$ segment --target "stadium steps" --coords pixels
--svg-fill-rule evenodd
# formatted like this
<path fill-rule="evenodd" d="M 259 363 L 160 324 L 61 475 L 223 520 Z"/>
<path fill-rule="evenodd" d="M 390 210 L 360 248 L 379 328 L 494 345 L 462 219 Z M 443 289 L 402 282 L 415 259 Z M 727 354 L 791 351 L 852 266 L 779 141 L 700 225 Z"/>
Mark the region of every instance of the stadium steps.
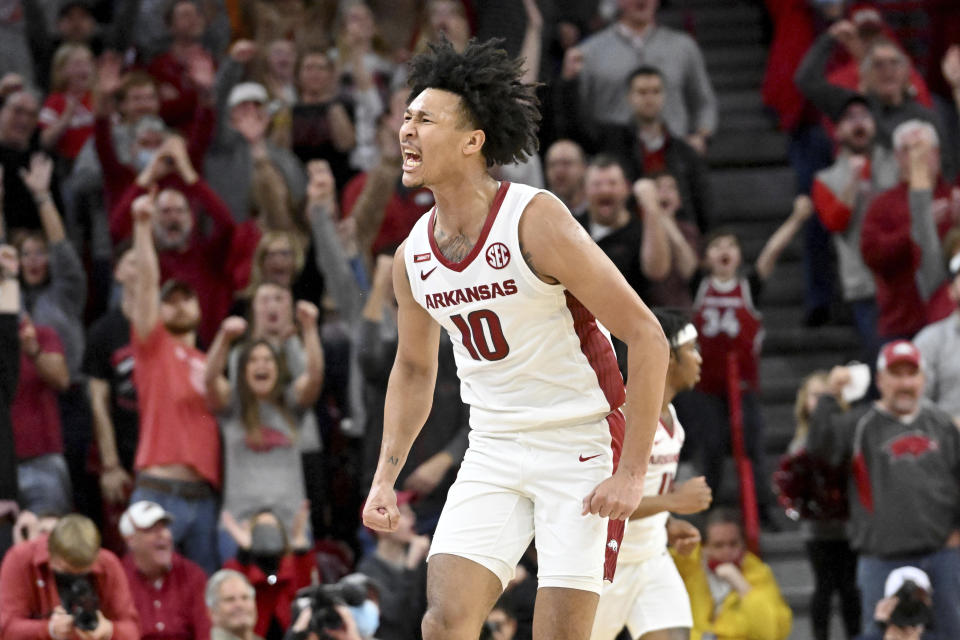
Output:
<path fill-rule="evenodd" d="M 767 238 L 789 214 L 796 189 L 794 174 L 787 161 L 787 139 L 764 106 L 760 94 L 767 54 L 763 5 L 756 0 L 674 0 L 662 12 L 665 24 L 688 28 L 699 41 L 719 102 L 719 126 L 708 153 L 714 204 L 713 226 L 731 226 L 740 238 L 745 260 L 755 260 Z M 859 352 L 855 333 L 849 326 L 829 326 L 814 329 L 803 327 L 804 295 L 802 238 L 796 238 L 784 252 L 765 288 L 760 307 L 764 315 L 766 335 L 760 369 L 761 409 L 766 423 L 765 464 L 772 471 L 794 433 L 793 408 L 795 393 L 802 379 L 816 368 L 827 369 L 852 358 Z M 762 534 L 761 553 L 771 565 L 795 617 L 790 640 L 811 640 L 809 601 L 813 588 L 813 577 L 804 552 L 803 538 L 796 523 L 778 515 L 783 532 Z M 737 500 L 733 466 L 728 459 L 725 485 L 718 500 Z M 837 614 L 833 617 L 831 638 L 844 638 Z"/>

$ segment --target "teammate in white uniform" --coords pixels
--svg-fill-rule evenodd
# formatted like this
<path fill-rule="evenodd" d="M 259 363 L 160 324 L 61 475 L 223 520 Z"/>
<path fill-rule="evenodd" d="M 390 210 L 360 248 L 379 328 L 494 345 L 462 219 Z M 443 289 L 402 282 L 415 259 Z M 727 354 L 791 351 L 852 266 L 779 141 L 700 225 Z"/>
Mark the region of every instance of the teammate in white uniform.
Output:
<path fill-rule="evenodd" d="M 471 404 L 471 442 L 437 528 L 428 565 L 428 610 L 422 625 L 425 640 L 474 640 L 525 549 L 536 533 L 539 588 L 534 619 L 535 639 L 588 639 L 605 570 L 611 577 L 624 519 L 637 509 L 662 399 L 669 347 L 656 318 L 556 197 L 523 185 L 496 182 L 487 167 L 522 160 L 536 151 L 537 108 L 532 86 L 521 84 L 522 65 L 498 48 L 499 42 L 473 43 L 460 55 L 445 41 L 412 60 L 409 78 L 413 96 L 400 131 L 404 185 L 430 187 L 438 204 L 420 220 L 395 256 L 394 281 L 398 304 L 399 345 L 387 392 L 380 460 L 363 513 L 366 526 L 391 531 L 399 521 L 393 484 L 430 409 L 441 326 L 451 334 L 464 400 Z M 628 385 L 625 391 L 604 326 L 629 345 Z M 617 442 L 625 427 L 626 436 L 617 466 Z M 626 425 L 619 408 L 627 398 Z"/>
<path fill-rule="evenodd" d="M 703 477 L 696 477 L 674 487 L 679 457 L 684 440 L 684 432 L 671 402 L 678 392 L 694 388 L 700 376 L 701 358 L 698 350 L 696 328 L 688 321 L 674 313 L 656 312 L 670 344 L 671 350 L 662 409 L 644 484 L 644 496 L 639 507 L 630 518 L 620 549 L 616 583 L 605 585 L 600 599 L 591 640 L 614 640 L 626 625 L 631 638 L 647 640 L 688 640 L 692 621 L 690 604 L 684 584 L 667 550 L 667 524 L 671 513 L 692 514 L 708 509 L 713 496 Z M 682 526 L 683 521 L 674 521 L 675 525 Z"/>

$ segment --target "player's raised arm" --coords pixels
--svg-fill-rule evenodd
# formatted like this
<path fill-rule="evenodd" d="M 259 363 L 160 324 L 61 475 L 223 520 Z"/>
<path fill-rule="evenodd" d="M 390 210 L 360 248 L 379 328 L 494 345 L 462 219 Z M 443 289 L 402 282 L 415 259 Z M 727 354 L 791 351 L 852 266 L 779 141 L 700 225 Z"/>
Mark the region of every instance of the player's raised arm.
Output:
<path fill-rule="evenodd" d="M 559 282 L 573 295 L 606 327 L 628 346 L 628 376 L 625 413 L 627 425 L 624 446 L 617 472 L 598 486 L 584 499 L 584 511 L 615 519 L 627 518 L 636 510 L 642 495 L 642 484 L 660 413 L 669 356 L 669 346 L 658 321 L 614 265 L 561 204 L 549 196 L 542 194 L 533 199 L 521 218 L 519 234 L 525 260 L 543 280 Z"/>
<path fill-rule="evenodd" d="M 384 413 L 383 436 L 378 464 L 363 512 L 364 524 L 375 530 L 389 531 L 396 529 L 400 519 L 393 486 L 407 458 L 410 449 L 430 412 L 437 372 L 437 361 L 441 328 L 413 298 L 406 272 L 403 243 L 396 252 L 393 267 L 393 284 L 398 306 L 398 345 L 396 357 L 388 382 Z"/>

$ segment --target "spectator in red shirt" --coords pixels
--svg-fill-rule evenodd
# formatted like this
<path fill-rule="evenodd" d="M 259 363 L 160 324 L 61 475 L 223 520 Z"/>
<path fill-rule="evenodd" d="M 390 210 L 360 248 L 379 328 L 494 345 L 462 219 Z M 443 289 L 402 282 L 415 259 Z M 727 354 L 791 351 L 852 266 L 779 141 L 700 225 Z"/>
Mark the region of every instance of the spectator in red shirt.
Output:
<path fill-rule="evenodd" d="M 100 535 L 92 521 L 81 515 L 71 514 L 61 519 L 50 534 L 18 544 L 7 553 L 0 568 L 0 635 L 6 640 L 35 640 L 43 638 L 54 640 L 81 638 L 88 640 L 139 640 L 138 618 L 121 564 L 111 552 L 100 548 Z M 93 589 L 100 601 L 93 630 L 82 631 L 76 626 L 79 620 L 64 608 L 62 595 L 84 587 Z"/>
<path fill-rule="evenodd" d="M 131 318 L 133 353 L 136 364 L 134 375 L 140 410 L 140 432 L 135 465 L 138 475 L 131 501 L 150 500 L 161 505 L 176 517 L 172 527 L 174 540 L 186 556 L 211 572 L 219 566 L 216 536 L 218 509 L 217 493 L 221 485 L 220 442 L 216 420 L 206 407 L 203 377 L 206 356 L 196 348 L 196 332 L 200 322 L 200 307 L 196 292 L 183 282 L 170 280 L 159 290 L 160 266 L 154 243 L 154 218 L 160 216 L 154 195 L 137 198 L 132 207 L 134 222 L 134 252 L 139 276 L 134 287 L 134 304 Z"/>
<path fill-rule="evenodd" d="M 257 617 L 254 633 L 261 636 L 267 636 L 271 626 L 277 625 L 284 630 L 291 625 L 291 606 L 298 590 L 309 585 L 311 581 L 311 574 L 316 568 L 306 531 L 309 514 L 309 503 L 304 502 L 295 518 L 288 538 L 287 530 L 275 514 L 269 510 L 262 510 L 241 523 L 236 522 L 230 513 L 225 510 L 223 514 L 223 523 L 239 548 L 238 556 L 225 562 L 224 568 L 235 570 L 243 574 L 254 588 L 256 593 Z"/>
<path fill-rule="evenodd" d="M 236 244 L 236 226 L 225 204 L 196 173 L 189 159 L 183 139 L 172 135 L 161 145 L 148 165 L 111 212 L 111 231 L 117 241 L 127 237 L 131 230 L 130 214 L 132 202 L 152 188 L 158 188 L 156 215 L 153 219 L 153 239 L 159 256 L 161 280 L 173 278 L 187 282 L 197 293 L 203 311 L 199 335 L 206 345 L 210 343 L 220 322 L 227 314 L 233 298 L 233 282 L 232 265 L 243 260 L 237 253 L 253 252 L 248 243 Z M 201 235 L 195 211 L 205 213 L 209 219 L 211 230 L 208 235 Z"/>
<path fill-rule="evenodd" d="M 89 48 L 81 44 L 65 44 L 58 49 L 53 58 L 51 92 L 47 97 L 39 114 L 40 138 L 42 146 L 49 151 L 57 153 L 60 157 L 70 161 L 74 160 L 93 131 L 93 119 L 92 89 L 95 77 L 93 57 Z"/>
<path fill-rule="evenodd" d="M 877 334 L 884 341 L 899 338 L 909 339 L 927 324 L 945 318 L 952 310 L 940 242 L 951 227 L 957 223 L 957 206 L 951 206 L 950 188 L 940 174 L 939 140 L 935 129 L 927 123 L 915 119 L 901 124 L 894 132 L 894 146 L 900 171 L 900 184 L 879 195 L 868 208 L 863 221 L 861 248 L 864 261 L 874 274 L 879 312 Z"/>
<path fill-rule="evenodd" d="M 208 640 L 211 624 L 200 595 L 205 587 L 206 575 L 198 565 L 184 558 L 173 550 L 173 539 L 169 525 L 174 517 L 157 504 L 146 500 L 132 504 L 120 519 L 120 530 L 127 543 L 129 551 L 122 559 L 132 597 L 140 617 L 141 639 L 146 640 Z"/>
<path fill-rule="evenodd" d="M 20 489 L 20 504 L 22 508 L 38 513 L 65 514 L 71 510 L 72 501 L 70 480 L 63 452 L 63 440 L 57 394 L 69 386 L 69 376 L 62 344 L 55 331 L 47 326 L 35 326 L 26 315 L 20 325 L 20 379 L 11 409 L 18 463 L 17 472 Z"/>
<path fill-rule="evenodd" d="M 157 85 L 151 76 L 140 70 L 121 76 L 120 61 L 108 56 L 100 66 L 95 106 L 96 114 L 94 129 L 96 157 L 86 161 L 81 178 L 84 186 L 96 181 L 98 188 L 104 191 L 105 206 L 109 210 L 148 164 L 151 150 L 155 151 L 170 133 L 165 126 L 156 127 L 157 120 L 152 121 L 152 126 L 141 131 L 138 127 L 149 116 L 160 117 L 160 106 Z M 193 167 L 202 167 L 204 156 L 212 140 L 215 117 L 209 86 L 205 86 L 192 117 L 181 130 L 187 146 L 188 156 Z M 147 132 L 155 133 L 154 137 L 144 138 Z"/>
<path fill-rule="evenodd" d="M 158 83 L 161 102 L 161 117 L 173 127 L 180 128 L 188 125 L 200 102 L 213 84 L 215 64 L 211 54 L 203 48 L 202 41 L 206 27 L 206 19 L 198 3 L 193 0 L 176 0 L 169 5 L 165 19 L 172 41 L 168 50 L 151 61 L 148 70 Z"/>

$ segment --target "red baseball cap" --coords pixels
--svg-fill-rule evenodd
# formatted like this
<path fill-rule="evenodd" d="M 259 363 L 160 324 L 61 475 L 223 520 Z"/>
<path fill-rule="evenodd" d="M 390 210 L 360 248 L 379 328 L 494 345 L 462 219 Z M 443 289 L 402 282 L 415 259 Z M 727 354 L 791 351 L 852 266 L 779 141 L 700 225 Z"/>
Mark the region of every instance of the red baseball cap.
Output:
<path fill-rule="evenodd" d="M 896 363 L 907 362 L 920 368 L 922 359 L 919 350 L 914 346 L 912 342 L 905 340 L 898 340 L 886 344 L 882 349 L 879 356 L 877 364 L 877 371 L 883 371 Z"/>

